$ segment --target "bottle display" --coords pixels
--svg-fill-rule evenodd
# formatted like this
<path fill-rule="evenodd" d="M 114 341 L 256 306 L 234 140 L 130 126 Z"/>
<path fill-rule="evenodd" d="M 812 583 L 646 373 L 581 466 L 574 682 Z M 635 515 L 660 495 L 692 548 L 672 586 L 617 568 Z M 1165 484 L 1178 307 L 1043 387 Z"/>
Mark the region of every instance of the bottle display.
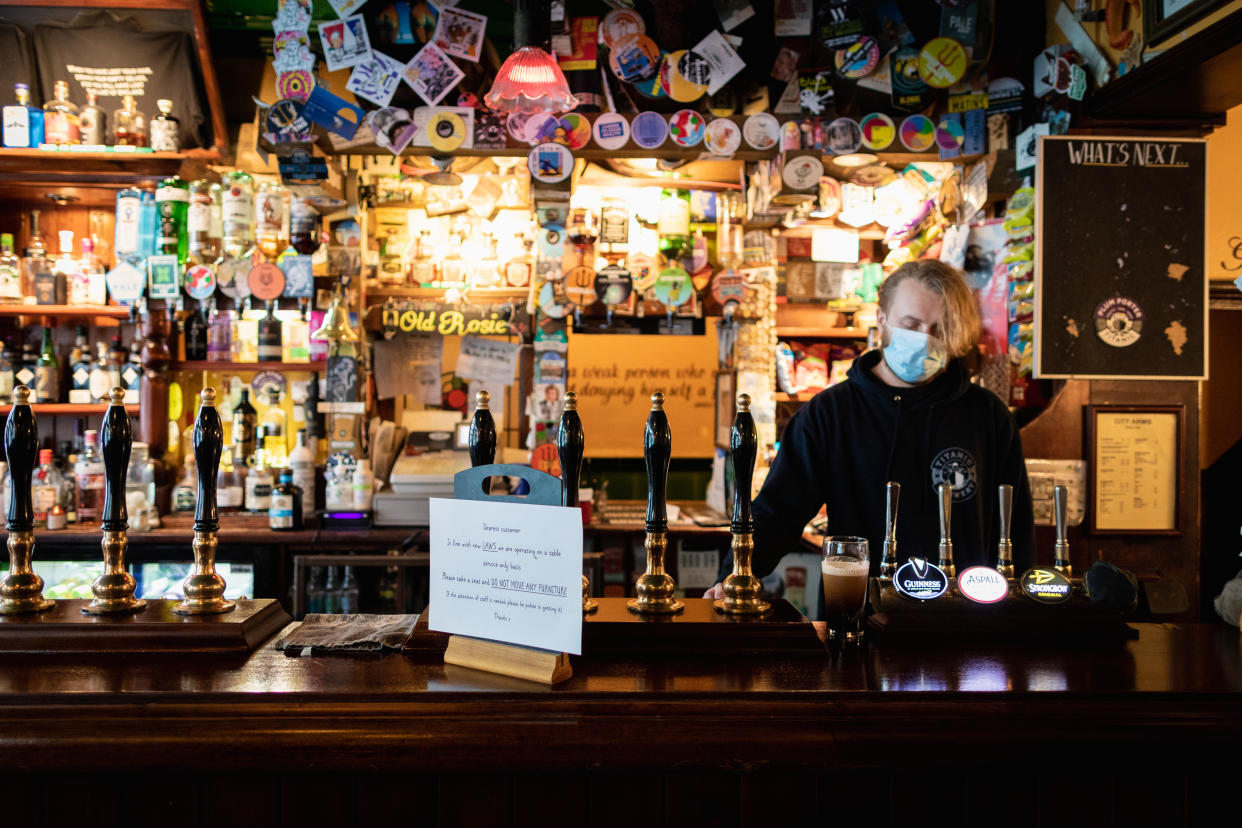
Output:
<path fill-rule="evenodd" d="M 232 428 L 231 441 L 234 451 L 234 462 L 248 465 L 256 450 L 256 430 L 258 422 L 257 411 L 250 401 L 248 389 L 242 389 L 239 402 L 232 412 Z"/>
<path fill-rule="evenodd" d="M 213 309 L 208 329 L 207 361 L 216 362 L 227 362 L 232 360 L 232 343 L 233 339 L 231 313 L 217 309 Z"/>
<path fill-rule="evenodd" d="M 122 99 L 122 106 L 113 113 L 113 136 L 115 145 L 124 146 L 145 147 L 147 143 L 147 129 L 145 115 L 137 109 L 135 98 L 131 95 L 125 95 Z"/>
<path fill-rule="evenodd" d="M 42 110 L 31 105 L 29 85 L 18 82 L 15 86 L 15 95 L 16 103 L 4 106 L 2 111 L 3 123 L 2 142 L 5 147 L 14 148 L 36 148 L 44 142 L 44 115 Z"/>
<path fill-rule="evenodd" d="M 41 449 L 39 453 L 39 466 L 34 473 L 32 483 L 32 500 L 35 526 L 47 527 L 49 514 L 56 505 L 63 489 L 63 477 L 54 462 L 52 449 Z"/>
<path fill-rule="evenodd" d="M 198 264 L 212 264 L 219 260 L 221 243 L 220 235 L 222 224 L 220 216 L 221 207 L 220 200 L 222 189 L 219 184 L 199 178 L 189 184 L 189 201 L 187 213 L 187 233 L 189 260 Z"/>
<path fill-rule="evenodd" d="M 359 612 L 359 586 L 354 567 L 345 565 L 343 578 L 340 589 L 340 602 L 339 611 L 343 614 L 353 614 Z"/>
<path fill-rule="evenodd" d="M 245 481 L 244 509 L 250 512 L 266 512 L 270 509 L 273 484 L 272 469 L 267 465 L 265 448 L 258 448 L 248 464 Z M 265 441 L 265 429 L 261 426 L 256 430 L 261 447 Z"/>
<path fill-rule="evenodd" d="M 236 512 L 242 508 L 244 501 L 244 472 L 241 465 L 234 460 L 234 451 L 226 449 L 222 453 L 221 463 L 217 475 L 217 507 L 219 511 Z"/>
<path fill-rule="evenodd" d="M 21 283 L 20 261 L 14 250 L 14 239 L 11 233 L 5 233 L 0 236 L 0 300 L 19 301 L 23 298 Z"/>
<path fill-rule="evenodd" d="M 259 362 L 274 361 L 279 362 L 282 358 L 282 321 L 274 315 L 274 304 L 270 302 L 267 305 L 267 314 L 257 322 L 257 358 Z"/>
<path fill-rule="evenodd" d="M 271 529 L 281 531 L 303 529 L 303 491 L 292 482 L 292 474 L 288 469 L 280 472 L 279 483 L 271 490 L 269 510 L 269 525 Z"/>
<path fill-rule="evenodd" d="M 258 249 L 270 261 L 275 261 L 290 244 L 290 204 L 291 198 L 289 190 L 281 184 L 273 182 L 263 182 L 259 187 L 254 197 L 255 213 L 255 232 Z"/>
<path fill-rule="evenodd" d="M 125 404 L 137 404 L 139 400 L 141 379 L 143 374 L 141 358 L 141 344 L 136 340 L 131 343 L 128 357 L 120 367 L 121 381 L 121 387 L 125 389 Z"/>
<path fill-rule="evenodd" d="M 266 465 L 275 469 L 285 468 L 289 461 L 286 439 L 287 429 L 287 417 L 282 406 L 280 392 L 274 387 L 270 387 L 265 402 L 267 406 L 262 418 L 262 425 L 264 432 L 263 447 Z"/>
<path fill-rule="evenodd" d="M 153 462 L 149 456 L 149 444 L 142 442 L 132 442 L 130 462 L 126 477 L 126 501 L 131 522 L 144 510 L 155 503 L 155 470 Z"/>
<path fill-rule="evenodd" d="M 106 116 L 103 110 L 98 104 L 97 93 L 87 91 L 87 104 L 82 107 L 80 114 L 80 138 L 82 144 L 98 146 L 106 145 L 107 141 L 106 122 Z"/>
<path fill-rule="evenodd" d="M 234 170 L 223 177 L 221 197 L 222 249 L 224 256 L 231 258 L 241 258 L 249 255 L 253 248 L 254 222 L 255 215 L 253 178 L 249 173 L 239 170 Z"/>
<path fill-rule="evenodd" d="M 50 264 L 47 259 L 47 250 L 42 237 L 40 224 L 41 212 L 37 210 L 30 210 L 30 220 L 29 243 L 25 248 L 21 266 L 22 292 L 24 297 L 36 297 L 36 284 L 41 281 L 40 276 L 44 276 L 42 280 L 46 284 L 46 279 L 50 274 Z"/>
<path fill-rule="evenodd" d="M 172 510 L 178 512 L 193 512 L 197 503 L 196 480 L 196 471 L 197 463 L 193 453 L 188 453 L 185 458 L 181 474 L 172 494 Z"/>
<path fill-rule="evenodd" d="M 116 387 L 109 370 L 110 364 L 106 343 L 98 342 L 96 346 L 97 350 L 96 358 L 90 368 L 89 389 L 93 403 L 108 401 L 111 388 Z"/>
<path fill-rule="evenodd" d="M 14 365 L 17 357 L 10 343 L 5 341 L 0 351 L 0 403 L 13 403 L 13 390 L 16 383 Z M 1 498 L 0 502 L 4 502 Z"/>
<path fill-rule="evenodd" d="M 183 338 L 185 359 L 191 361 L 204 361 L 208 359 L 208 324 L 204 318 L 202 308 L 193 308 L 185 318 Z"/>
<path fill-rule="evenodd" d="M 107 303 L 107 295 L 106 274 L 96 252 L 96 244 L 94 239 L 87 237 L 80 240 L 81 254 L 78 264 L 85 291 L 86 304 L 103 305 Z"/>
<path fill-rule="evenodd" d="M 89 404 L 95 400 L 90 389 L 91 371 L 92 367 L 90 350 L 86 327 L 79 324 L 76 331 L 75 344 L 70 356 L 70 377 L 68 401 L 75 404 Z"/>
<path fill-rule="evenodd" d="M 86 524 L 94 523 L 102 519 L 105 491 L 105 472 L 102 457 L 98 449 L 98 433 L 94 430 L 88 430 L 83 434 L 84 450 L 78 455 L 72 471 L 76 479 L 76 491 L 77 495 L 76 514 L 78 522 Z"/>
<path fill-rule="evenodd" d="M 56 81 L 53 86 L 53 99 L 43 105 L 45 141 L 50 144 L 69 145 L 80 143 L 80 115 L 79 108 L 69 100 L 69 92 L 68 83 L 64 81 Z"/>
<path fill-rule="evenodd" d="M 59 361 L 55 352 L 51 328 L 44 327 L 43 332 L 41 353 L 38 358 L 35 371 L 34 398 L 37 403 L 48 403 L 59 402 L 60 390 L 60 382 Z"/>
<path fill-rule="evenodd" d="M 125 261 L 133 263 L 147 255 L 141 246 L 141 221 L 143 198 L 143 192 L 135 188 L 126 188 L 118 191 L 116 198 L 114 245 L 114 252 L 118 262 Z"/>
<path fill-rule="evenodd" d="M 300 255 L 313 255 L 321 245 L 321 219 L 319 213 L 310 203 L 308 199 L 298 197 L 294 197 L 291 202 L 290 209 L 290 226 L 289 230 L 290 246 Z"/>
<path fill-rule="evenodd" d="M 89 303 L 89 284 L 80 262 L 74 254 L 74 234 L 72 230 L 62 230 L 58 232 L 59 254 L 53 264 L 53 273 L 57 282 L 56 291 L 59 295 L 63 288 L 68 304 L 80 305 Z"/>
<path fill-rule="evenodd" d="M 155 102 L 159 113 L 151 119 L 149 126 L 150 147 L 157 152 L 178 152 L 180 148 L 180 121 L 172 115 L 173 103 L 170 99 L 159 99 Z"/>
<path fill-rule="evenodd" d="M 188 236 L 187 227 L 190 196 L 188 184 L 178 176 L 172 176 L 161 181 L 157 186 L 155 195 L 158 217 L 157 233 L 155 243 L 157 254 L 176 255 L 180 264 L 184 266 L 188 253 Z"/>
<path fill-rule="evenodd" d="M 659 252 L 670 260 L 678 259 L 690 252 L 691 239 L 690 228 L 691 197 L 689 190 L 681 189 L 664 189 L 661 193 L 657 230 L 659 234 Z"/>
<path fill-rule="evenodd" d="M 307 446 L 307 429 L 298 429 L 295 448 L 289 453 L 289 464 L 292 476 L 292 483 L 302 491 L 305 501 L 312 509 L 315 501 L 316 487 L 316 472 L 314 452 Z"/>

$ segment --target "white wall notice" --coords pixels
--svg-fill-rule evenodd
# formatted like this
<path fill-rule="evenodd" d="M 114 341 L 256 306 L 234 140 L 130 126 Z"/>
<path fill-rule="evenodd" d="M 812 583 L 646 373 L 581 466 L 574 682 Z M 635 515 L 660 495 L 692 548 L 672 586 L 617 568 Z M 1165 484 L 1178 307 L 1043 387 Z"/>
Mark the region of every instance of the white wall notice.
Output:
<path fill-rule="evenodd" d="M 575 508 L 434 498 L 430 499 L 430 629 L 573 654 L 581 654 L 582 618 L 582 591 L 581 586 L 583 535 L 580 511 Z"/>

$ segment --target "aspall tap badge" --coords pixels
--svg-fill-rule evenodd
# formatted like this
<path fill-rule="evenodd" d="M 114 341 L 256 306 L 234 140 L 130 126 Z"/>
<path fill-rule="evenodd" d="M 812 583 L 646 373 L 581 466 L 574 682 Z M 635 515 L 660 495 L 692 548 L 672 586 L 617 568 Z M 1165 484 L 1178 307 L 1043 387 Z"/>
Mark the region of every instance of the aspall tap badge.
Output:
<path fill-rule="evenodd" d="M 1063 603 L 1070 598 L 1072 590 L 1071 583 L 1065 576 L 1053 569 L 1037 567 L 1026 571 L 1019 581 L 1022 592 L 1030 598 L 1040 603 L 1053 604 Z"/>
<path fill-rule="evenodd" d="M 898 569 L 893 579 L 893 583 L 900 594 L 913 599 L 923 601 L 935 599 L 944 594 L 948 588 L 949 580 L 943 571 L 934 564 L 922 558 L 912 557 Z"/>
<path fill-rule="evenodd" d="M 996 603 L 1004 599 L 1008 594 L 1008 581 L 1000 572 L 993 568 L 981 566 L 975 566 L 962 571 L 957 578 L 958 589 L 963 596 L 974 602 L 986 604 Z"/>

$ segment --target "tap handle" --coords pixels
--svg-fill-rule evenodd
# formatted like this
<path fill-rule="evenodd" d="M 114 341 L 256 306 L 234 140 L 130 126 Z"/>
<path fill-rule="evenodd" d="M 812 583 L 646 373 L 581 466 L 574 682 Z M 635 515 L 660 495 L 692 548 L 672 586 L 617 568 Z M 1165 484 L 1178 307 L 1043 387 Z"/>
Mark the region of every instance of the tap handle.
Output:
<path fill-rule="evenodd" d="M 561 506 L 574 507 L 579 506 L 579 493 L 582 463 L 584 454 L 585 438 L 581 418 L 577 410 L 577 394 L 571 391 L 566 394 L 564 407 L 561 417 L 557 435 L 557 448 L 561 471 L 562 489 Z"/>
<path fill-rule="evenodd" d="M 952 497 L 952 487 L 948 484 L 941 483 L 938 487 L 940 537 L 942 542 L 951 541 L 951 519 Z"/>
<path fill-rule="evenodd" d="M 101 526 L 103 531 L 121 531 L 126 529 L 128 516 L 125 494 L 126 480 L 133 440 L 130 419 L 124 407 L 124 388 L 113 387 L 109 395 L 109 406 L 105 413 L 100 431 L 100 445 L 105 474 L 105 498 Z"/>
<path fill-rule="evenodd" d="M 490 394 L 486 391 L 479 391 L 476 396 L 477 403 L 472 418 L 468 436 L 469 452 L 472 467 L 495 463 L 497 444 L 497 435 L 494 421 L 489 408 Z"/>
<path fill-rule="evenodd" d="M 889 540 L 895 540 L 896 526 L 901 486 L 897 481 L 889 481 L 886 485 L 886 509 L 885 538 Z"/>
<path fill-rule="evenodd" d="M 998 489 L 999 505 L 999 537 L 1002 542 L 1011 540 L 1011 524 L 1013 500 L 1013 486 L 1008 484 L 1000 484 Z"/>
<path fill-rule="evenodd" d="M 735 419 L 730 431 L 730 449 L 735 481 L 733 497 L 733 514 L 730 529 L 736 533 L 753 533 L 754 526 L 751 512 L 753 477 L 758 451 L 758 437 L 753 416 L 750 412 L 751 398 L 746 394 L 740 394 L 737 398 Z"/>
<path fill-rule="evenodd" d="M 223 447 L 223 429 L 216 405 L 216 390 L 211 387 L 205 387 L 200 394 L 200 405 L 193 429 L 193 449 L 197 467 L 197 497 L 194 526 L 194 532 L 215 532 L 219 527 L 217 504 L 217 478 Z"/>
<path fill-rule="evenodd" d="M 8 416 L 5 431 L 5 446 L 10 475 L 10 488 L 6 528 L 10 531 L 28 531 L 33 529 L 32 477 L 37 456 L 38 440 L 37 424 L 29 403 L 31 393 L 28 387 L 20 385 L 13 390 L 14 404 Z"/>
<path fill-rule="evenodd" d="M 644 430 L 644 456 L 648 481 L 646 527 L 647 532 L 666 532 L 668 524 L 666 504 L 668 470 L 671 457 L 672 436 L 668 418 L 663 409 L 664 396 L 660 391 L 651 395 L 652 407 Z"/>
<path fill-rule="evenodd" d="M 1054 489 L 1054 511 L 1056 530 L 1056 543 L 1061 544 L 1066 543 L 1067 521 L 1067 502 L 1068 488 L 1062 485 L 1056 485 Z"/>

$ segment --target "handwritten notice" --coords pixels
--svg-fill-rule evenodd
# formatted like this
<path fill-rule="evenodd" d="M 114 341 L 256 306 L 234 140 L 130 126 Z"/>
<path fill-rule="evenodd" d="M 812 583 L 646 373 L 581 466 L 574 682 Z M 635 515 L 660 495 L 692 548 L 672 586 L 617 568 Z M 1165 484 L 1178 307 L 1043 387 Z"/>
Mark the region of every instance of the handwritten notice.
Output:
<path fill-rule="evenodd" d="M 476 336 L 463 336 L 455 370 L 458 376 L 479 382 L 506 385 L 513 381 L 521 346 L 520 343 L 498 341 Z"/>
<path fill-rule="evenodd" d="M 582 559 L 583 535 L 580 512 L 575 508 L 434 498 L 430 499 L 430 625 L 435 630 L 573 654 L 581 654 Z"/>

